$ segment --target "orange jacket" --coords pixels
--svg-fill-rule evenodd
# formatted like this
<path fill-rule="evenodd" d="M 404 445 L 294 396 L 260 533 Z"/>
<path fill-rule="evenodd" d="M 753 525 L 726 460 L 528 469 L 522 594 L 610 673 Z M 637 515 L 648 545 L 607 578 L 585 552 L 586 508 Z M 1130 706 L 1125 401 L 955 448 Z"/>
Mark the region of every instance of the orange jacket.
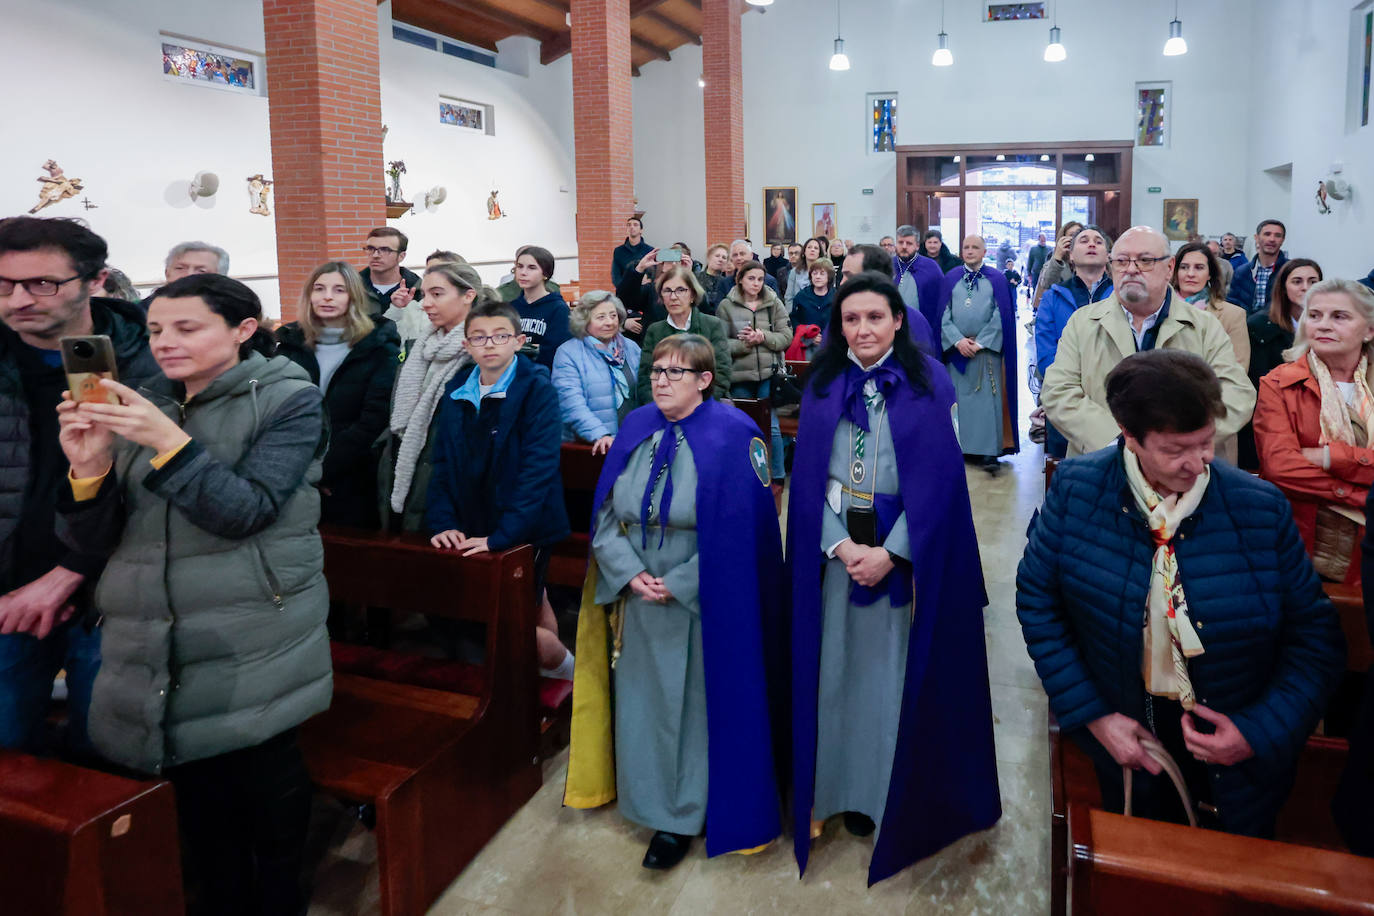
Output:
<path fill-rule="evenodd" d="M 1311 463 L 1300 453 L 1302 448 L 1320 448 L 1320 390 L 1304 355 L 1294 362 L 1283 364 L 1261 377 L 1253 424 L 1262 477 L 1278 486 L 1292 503 L 1295 522 L 1310 553 L 1315 535 L 1317 508 L 1334 503 L 1363 511 L 1370 486 L 1374 483 L 1374 449 L 1358 448 L 1342 443 L 1330 443 L 1330 471 Z M 1357 544 L 1346 583 L 1360 583 L 1360 560 Z"/>

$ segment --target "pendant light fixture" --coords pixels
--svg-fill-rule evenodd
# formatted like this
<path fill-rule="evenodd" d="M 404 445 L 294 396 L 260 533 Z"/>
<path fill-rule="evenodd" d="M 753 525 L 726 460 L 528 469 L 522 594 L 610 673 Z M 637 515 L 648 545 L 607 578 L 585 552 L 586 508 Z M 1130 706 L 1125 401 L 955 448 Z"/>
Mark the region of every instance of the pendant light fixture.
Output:
<path fill-rule="evenodd" d="M 761 7 L 772 5 L 773 0 L 746 0 L 749 5 Z"/>
<path fill-rule="evenodd" d="M 1162 52 L 1166 56 L 1179 56 L 1187 53 L 1187 44 L 1182 35 L 1182 24 L 1178 16 L 1178 0 L 1176 0 L 1175 18 L 1169 24 L 1169 37 Z"/>
<path fill-rule="evenodd" d="M 944 18 L 945 6 L 942 0 L 941 5 L 941 30 L 938 36 L 938 46 L 932 56 L 931 62 L 933 66 L 942 67 L 953 65 L 953 56 L 948 47 L 948 36 L 945 30 Z"/>
<path fill-rule="evenodd" d="M 829 68 L 833 71 L 846 71 L 850 69 L 850 61 L 844 50 L 844 42 L 841 36 L 840 19 L 840 4 L 838 0 L 836 4 L 837 10 L 837 36 L 833 43 L 834 51 L 829 63 Z"/>
<path fill-rule="evenodd" d="M 1066 51 L 1061 40 L 1061 31 L 1057 24 L 1057 4 L 1056 2 L 1054 23 L 1049 34 L 1049 42 L 1043 54 L 1044 62 L 1060 62 L 1066 59 Z"/>

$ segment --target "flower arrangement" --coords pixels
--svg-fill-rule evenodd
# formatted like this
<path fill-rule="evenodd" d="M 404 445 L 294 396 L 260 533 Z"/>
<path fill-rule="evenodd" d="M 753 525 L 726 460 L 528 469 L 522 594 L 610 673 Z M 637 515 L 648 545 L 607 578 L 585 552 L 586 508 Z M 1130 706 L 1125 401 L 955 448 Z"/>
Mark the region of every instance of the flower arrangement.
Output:
<path fill-rule="evenodd" d="M 393 160 L 387 163 L 386 173 L 390 180 L 390 186 L 387 199 L 392 202 L 401 202 L 403 198 L 400 187 L 400 176 L 406 173 L 406 166 L 404 160 Z"/>

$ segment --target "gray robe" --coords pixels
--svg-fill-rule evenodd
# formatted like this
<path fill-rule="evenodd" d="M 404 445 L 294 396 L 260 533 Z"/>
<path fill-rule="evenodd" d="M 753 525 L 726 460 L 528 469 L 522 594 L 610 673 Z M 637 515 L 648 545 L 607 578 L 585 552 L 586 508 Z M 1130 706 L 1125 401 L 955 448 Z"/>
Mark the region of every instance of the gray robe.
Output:
<path fill-rule="evenodd" d="M 822 590 L 823 617 L 819 689 L 817 757 L 813 818 L 820 820 L 845 811 L 861 812 L 881 824 L 890 782 L 904 688 L 912 605 L 893 607 L 886 597 L 861 608 L 848 600 L 852 581 L 842 561 L 834 556 L 825 562 Z M 829 497 L 823 509 L 821 550 L 828 551 L 848 536 L 844 515 L 851 504 L 866 508 L 870 503 L 865 497 L 876 483 L 876 493 L 898 494 L 898 473 L 891 433 L 879 395 L 869 410 L 870 430 L 863 460 L 865 467 L 864 481 L 856 487 L 849 479 L 855 426 L 842 417 L 838 423 L 829 464 L 828 496 L 838 493 L 838 513 Z M 894 555 L 910 561 L 911 549 L 904 511 L 881 545 Z M 859 498 L 841 490 L 841 486 L 859 490 Z"/>
<path fill-rule="evenodd" d="M 1002 362 L 1003 339 L 1001 316 L 994 299 L 991 283 L 981 276 L 971 298 L 962 280 L 956 284 L 941 322 L 942 349 L 949 350 L 964 337 L 973 337 L 983 348 L 967 364 L 962 373 L 952 365 L 946 367 L 955 388 L 958 407 L 958 436 L 963 453 L 967 455 L 997 456 L 1003 453 L 1003 393 L 1004 376 Z"/>
<path fill-rule="evenodd" d="M 671 468 L 674 493 L 661 548 L 659 524 L 650 525 L 647 549 L 641 546 L 640 511 L 654 453 L 663 434 L 659 432 L 636 447 L 598 514 L 593 549 L 599 568 L 596 601 L 605 605 L 625 595 L 621 654 L 615 668 L 615 747 L 618 805 L 622 816 L 651 829 L 696 836 L 704 829 L 708 774 L 706 696 L 700 616 L 696 514 L 697 476 L 691 450 L 685 439 L 680 440 Z M 642 570 L 662 579 L 673 598 L 666 604 L 646 601 L 627 588 L 630 580 Z M 653 504 L 657 512 L 667 475 L 658 480 Z"/>

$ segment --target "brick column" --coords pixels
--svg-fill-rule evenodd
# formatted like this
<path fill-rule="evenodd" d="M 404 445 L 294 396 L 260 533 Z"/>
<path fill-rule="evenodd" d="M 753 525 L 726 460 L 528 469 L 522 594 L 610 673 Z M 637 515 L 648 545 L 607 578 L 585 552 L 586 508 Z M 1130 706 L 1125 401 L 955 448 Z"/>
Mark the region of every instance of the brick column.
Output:
<path fill-rule="evenodd" d="M 743 102 L 741 19 L 744 0 L 701 0 L 703 18 L 702 49 L 704 88 L 706 204 L 707 245 L 729 242 L 740 235 L 745 216 Z M 764 237 L 760 235 L 754 239 L 756 251 L 764 250 Z M 755 201 L 755 218 L 766 218 Z"/>
<path fill-rule="evenodd" d="M 336 259 L 360 262 L 359 248 L 369 230 L 386 223 L 381 121 L 377 6 L 375 0 L 264 0 L 272 174 L 282 318 L 286 322 L 295 318 L 295 306 L 309 273 L 324 260 Z"/>
<path fill-rule="evenodd" d="M 614 248 L 624 240 L 624 221 L 633 211 L 634 179 L 629 0 L 571 0 L 571 17 L 578 251 L 581 289 L 611 288 L 611 268 Z"/>

